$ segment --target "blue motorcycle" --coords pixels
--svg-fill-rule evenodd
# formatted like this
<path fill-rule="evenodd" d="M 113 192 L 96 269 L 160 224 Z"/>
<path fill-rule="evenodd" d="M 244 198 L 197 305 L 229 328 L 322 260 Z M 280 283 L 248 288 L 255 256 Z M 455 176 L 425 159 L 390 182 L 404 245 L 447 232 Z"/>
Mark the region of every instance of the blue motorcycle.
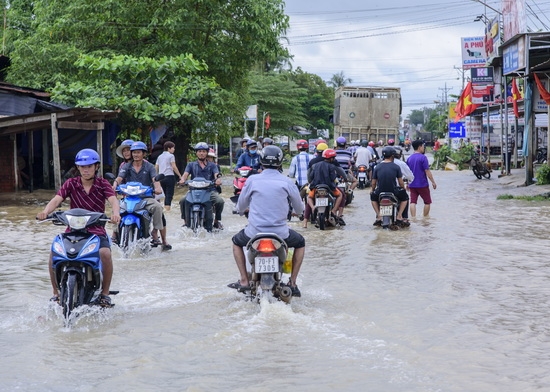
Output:
<path fill-rule="evenodd" d="M 105 214 L 81 209 L 72 209 L 64 211 L 58 211 L 51 214 L 47 217 L 53 224 L 67 226 L 69 230 L 56 236 L 52 244 L 52 263 L 55 280 L 60 294 L 59 299 L 65 318 L 69 317 L 72 311 L 79 306 L 93 304 L 93 300 L 102 284 L 101 263 L 99 254 L 100 246 L 100 238 L 96 235 L 88 232 L 86 228 L 96 225 L 104 225 L 109 220 Z M 118 294 L 118 291 L 110 291 L 112 295 Z"/>
<path fill-rule="evenodd" d="M 154 198 L 154 190 L 153 186 L 146 186 L 138 182 L 128 182 L 117 187 L 116 191 L 124 197 L 120 201 L 120 212 L 121 220 L 118 227 L 119 243 L 120 248 L 125 251 L 133 244 L 142 239 L 150 237 L 150 230 L 152 217 L 146 207 L 147 202 L 144 198 Z M 156 176 L 155 181 L 159 181 L 163 179 L 165 175 L 161 175 Z"/>
<path fill-rule="evenodd" d="M 196 234 L 201 227 L 205 227 L 206 209 L 208 208 L 212 209 L 211 194 L 214 188 L 214 182 L 205 179 L 201 177 L 197 177 L 185 183 L 190 187 L 185 199 L 187 208 L 186 215 L 186 226 L 190 228 Z"/>

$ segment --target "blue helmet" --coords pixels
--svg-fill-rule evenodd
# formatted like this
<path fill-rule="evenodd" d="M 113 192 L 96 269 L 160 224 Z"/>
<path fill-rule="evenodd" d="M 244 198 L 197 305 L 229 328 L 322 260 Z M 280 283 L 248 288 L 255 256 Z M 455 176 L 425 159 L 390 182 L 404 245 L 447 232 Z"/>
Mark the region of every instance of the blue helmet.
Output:
<path fill-rule="evenodd" d="M 131 151 L 140 150 L 144 150 L 142 151 L 146 152 L 148 151 L 147 147 L 145 143 L 141 141 L 135 141 L 137 142 L 133 142 L 130 148 Z"/>
<path fill-rule="evenodd" d="M 76 154 L 75 160 L 75 164 L 78 166 L 85 166 L 94 164 L 100 162 L 100 158 L 98 153 L 95 150 L 91 149 L 84 149 L 80 151 Z"/>
<path fill-rule="evenodd" d="M 346 141 L 345 137 L 344 137 L 341 136 L 337 138 L 336 141 L 337 146 L 344 146 L 346 145 Z"/>

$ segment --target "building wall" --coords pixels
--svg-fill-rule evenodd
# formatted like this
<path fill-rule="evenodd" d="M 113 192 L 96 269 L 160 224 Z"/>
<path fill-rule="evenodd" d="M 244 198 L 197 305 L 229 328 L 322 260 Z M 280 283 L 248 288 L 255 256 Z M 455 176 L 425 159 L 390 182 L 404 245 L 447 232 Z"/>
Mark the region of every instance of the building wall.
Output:
<path fill-rule="evenodd" d="M 0 136 L 0 193 L 12 192 L 15 191 L 14 159 L 13 152 L 13 142 L 9 136 Z"/>

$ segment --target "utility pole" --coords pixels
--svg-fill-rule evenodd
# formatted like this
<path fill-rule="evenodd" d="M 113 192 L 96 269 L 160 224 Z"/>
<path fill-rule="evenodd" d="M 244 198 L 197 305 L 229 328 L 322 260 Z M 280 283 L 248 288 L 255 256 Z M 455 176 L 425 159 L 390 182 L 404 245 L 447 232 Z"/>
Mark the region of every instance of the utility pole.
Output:
<path fill-rule="evenodd" d="M 447 132 L 448 134 L 448 117 L 447 115 L 448 111 L 448 107 L 447 92 L 453 89 L 451 88 L 453 87 L 447 88 L 446 83 L 444 88 L 440 88 L 438 89 L 443 91 L 442 96 L 443 94 L 443 98 L 444 110 L 446 120 L 445 121 L 445 128 L 443 131 L 444 136 Z"/>

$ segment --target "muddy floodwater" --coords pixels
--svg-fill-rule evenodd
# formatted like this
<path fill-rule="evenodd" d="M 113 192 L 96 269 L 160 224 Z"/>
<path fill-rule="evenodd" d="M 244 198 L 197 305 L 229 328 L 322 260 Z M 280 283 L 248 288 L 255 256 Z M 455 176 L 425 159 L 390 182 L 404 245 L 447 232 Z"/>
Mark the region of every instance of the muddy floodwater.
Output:
<path fill-rule="evenodd" d="M 33 217 L 44 207 L 38 199 L 16 204 L 6 200 L 0 206 L 0 391 L 303 391 L 485 391 L 521 391 L 550 390 L 550 272 L 549 243 L 550 201 L 496 200 L 504 192 L 497 179 L 477 180 L 470 171 L 452 172 L 435 171 L 437 185 L 430 218 L 416 217 L 409 228 L 393 232 L 373 227 L 374 215 L 366 190 L 356 190 L 354 202 L 345 211 L 346 227 L 331 230 L 303 229 L 295 217 L 290 224 L 306 237 L 306 255 L 298 282 L 303 296 L 290 303 L 252 303 L 226 286 L 238 277 L 231 250 L 231 237 L 246 224 L 246 218 L 231 214 L 230 185 L 223 188 L 226 201 L 223 232 L 195 237 L 182 229 L 177 199 L 167 217 L 171 252 L 152 251 L 147 257 L 124 257 L 114 248 L 114 275 L 111 288 L 121 293 L 113 298 L 114 308 L 104 311 L 86 307 L 68 328 L 57 306 L 47 302 L 51 295 L 47 266 L 50 243 L 61 228 L 48 223 L 38 224 Z"/>

